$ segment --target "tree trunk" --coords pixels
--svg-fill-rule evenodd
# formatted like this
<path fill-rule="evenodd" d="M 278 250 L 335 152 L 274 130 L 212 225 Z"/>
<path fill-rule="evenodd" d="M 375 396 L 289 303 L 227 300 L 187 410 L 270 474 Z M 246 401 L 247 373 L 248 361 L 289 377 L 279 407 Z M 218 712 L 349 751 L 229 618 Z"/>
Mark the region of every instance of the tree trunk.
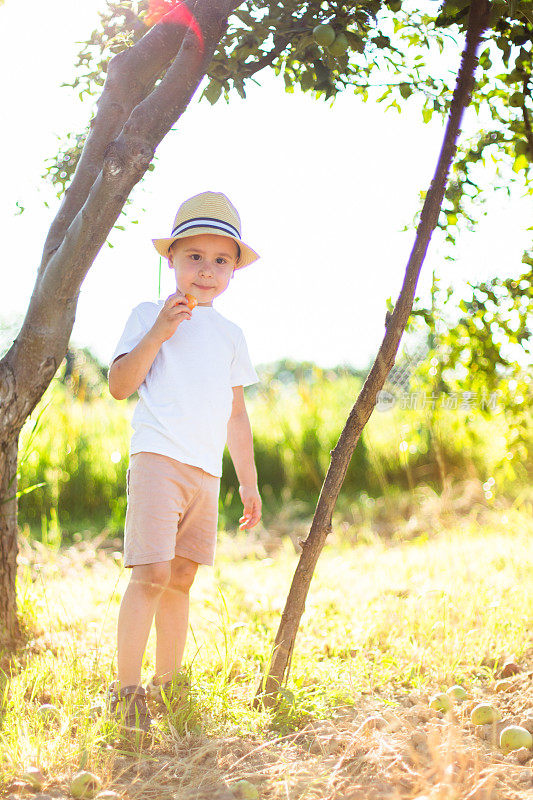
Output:
<path fill-rule="evenodd" d="M 103 92 L 79 163 L 48 234 L 31 299 L 22 327 L 11 348 L 0 361 L 0 447 L 0 476 L 2 492 L 16 474 L 16 447 L 21 427 L 41 398 L 65 356 L 74 322 L 81 285 L 133 188 L 141 179 L 151 163 L 157 146 L 183 113 L 207 70 L 219 41 L 227 26 L 227 17 L 238 3 L 234 0 L 186 0 L 179 7 L 172 10 L 135 45 L 113 57 L 109 64 Z M 0 583 L 5 593 L 0 606 L 0 638 L 10 639 L 18 628 L 12 617 L 16 612 L 15 575 L 17 512 L 16 499 L 2 505 Z M 185 5 L 194 21 L 187 27 L 182 23 Z M 164 75 L 155 89 L 155 83 L 163 71 Z"/>
<path fill-rule="evenodd" d="M 17 541 L 17 464 L 18 432 L 5 439 L 0 440 L 0 547 L 1 551 L 0 592 L 0 613 L 3 623 L 0 633 L 0 646 L 12 650 L 20 637 L 20 629 L 16 607 L 16 582 L 18 546 Z"/>
<path fill-rule="evenodd" d="M 385 336 L 374 363 L 332 454 L 331 462 L 320 494 L 309 534 L 306 540 L 300 542 L 303 550 L 296 568 L 275 641 L 274 650 L 269 670 L 260 683 L 253 702 L 254 707 L 272 707 L 276 705 L 283 679 L 288 676 L 288 668 L 311 580 L 319 556 L 331 527 L 333 510 L 352 455 L 362 431 L 374 408 L 376 400 L 393 365 L 401 337 L 411 312 L 418 279 L 433 230 L 436 225 L 445 191 L 448 173 L 454 157 L 463 113 L 470 100 L 477 60 L 477 52 L 482 34 L 488 23 L 489 8 L 486 0 L 473 0 L 462 58 L 442 146 L 434 177 L 426 196 L 414 244 L 407 267 L 403 285 L 393 313 L 388 322 Z"/>

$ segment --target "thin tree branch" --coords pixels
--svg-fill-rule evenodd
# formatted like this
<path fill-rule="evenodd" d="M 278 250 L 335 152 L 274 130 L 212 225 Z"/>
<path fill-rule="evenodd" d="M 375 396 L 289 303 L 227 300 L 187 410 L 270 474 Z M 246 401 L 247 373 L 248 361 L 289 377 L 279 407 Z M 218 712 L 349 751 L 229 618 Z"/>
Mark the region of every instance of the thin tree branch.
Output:
<path fill-rule="evenodd" d="M 434 176 L 424 202 L 413 248 L 410 255 L 400 295 L 386 328 L 386 333 L 372 368 L 352 409 L 336 446 L 331 452 L 332 458 L 319 498 L 308 538 L 300 544 L 303 550 L 295 572 L 276 637 L 269 672 L 256 694 L 254 701 L 255 707 L 276 705 L 279 689 L 286 675 L 288 662 L 291 657 L 306 598 L 317 561 L 331 527 L 333 510 L 351 458 L 362 431 L 374 408 L 377 396 L 394 362 L 400 340 L 411 312 L 418 279 L 433 230 L 436 226 L 445 191 L 448 173 L 454 157 L 463 113 L 470 100 L 477 63 L 477 53 L 482 32 L 488 24 L 489 10 L 487 0 L 473 0 L 470 13 L 464 48 L 443 142 Z"/>
<path fill-rule="evenodd" d="M 185 31 L 183 25 L 160 22 L 155 25 L 133 46 L 117 54 L 110 60 L 102 93 L 97 102 L 97 112 L 90 124 L 90 130 L 71 183 L 64 195 L 58 212 L 51 226 L 44 245 L 42 259 L 38 274 L 39 279 L 44 272 L 50 258 L 59 247 L 72 221 L 84 204 L 95 181 L 102 168 L 103 158 L 106 147 L 121 131 L 132 110 L 151 92 L 157 80 L 175 58 L 181 45 Z M 187 7 L 193 12 L 195 0 L 184 0 Z"/>

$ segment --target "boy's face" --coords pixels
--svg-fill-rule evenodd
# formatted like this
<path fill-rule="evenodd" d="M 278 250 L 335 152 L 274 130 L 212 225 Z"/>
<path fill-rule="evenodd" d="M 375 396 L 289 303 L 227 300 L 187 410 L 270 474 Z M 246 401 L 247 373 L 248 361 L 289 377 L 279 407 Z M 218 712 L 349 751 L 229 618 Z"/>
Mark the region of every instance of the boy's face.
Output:
<path fill-rule="evenodd" d="M 168 260 L 170 268 L 174 269 L 177 289 L 184 293 L 190 293 L 196 297 L 200 306 L 212 306 L 213 299 L 226 289 L 232 276 L 238 255 L 238 247 L 237 242 L 228 237 L 215 234 L 202 234 L 179 239 L 174 242 L 169 252 Z"/>

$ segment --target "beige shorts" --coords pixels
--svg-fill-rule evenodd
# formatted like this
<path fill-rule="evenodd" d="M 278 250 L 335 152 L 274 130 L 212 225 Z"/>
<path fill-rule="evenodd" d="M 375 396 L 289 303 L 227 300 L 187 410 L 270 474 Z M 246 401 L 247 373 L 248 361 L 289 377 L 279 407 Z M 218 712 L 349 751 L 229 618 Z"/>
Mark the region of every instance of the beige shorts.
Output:
<path fill-rule="evenodd" d="M 213 566 L 216 547 L 220 478 L 208 473 L 201 468 L 184 463 L 162 454 L 147 452 L 131 454 L 127 477 L 127 505 L 124 540 L 124 566 L 128 567 L 172 560 L 177 554 L 201 564 Z"/>

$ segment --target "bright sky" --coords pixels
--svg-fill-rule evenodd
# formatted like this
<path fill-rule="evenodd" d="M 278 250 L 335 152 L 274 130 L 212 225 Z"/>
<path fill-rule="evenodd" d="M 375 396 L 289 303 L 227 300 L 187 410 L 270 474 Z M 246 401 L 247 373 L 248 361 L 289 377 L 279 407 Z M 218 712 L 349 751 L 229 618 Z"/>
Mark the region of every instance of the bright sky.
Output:
<path fill-rule="evenodd" d="M 214 300 L 214 308 L 243 328 L 254 365 L 287 357 L 312 360 L 325 367 L 345 363 L 363 368 L 374 357 L 382 339 L 387 296 L 398 296 L 415 232 L 399 232 L 420 208 L 419 192 L 429 187 L 441 143 L 443 125 L 439 118 L 424 126 L 416 102 L 401 114 L 346 93 L 332 105 L 302 93 L 286 94 L 282 79 L 265 70 L 258 76 L 261 86 L 249 84 L 246 101 L 235 95 L 228 106 L 223 100 L 212 107 L 196 93 L 189 108 L 157 149 L 155 167 L 132 192 L 133 204 L 119 220 L 127 230 L 110 232 L 111 248 L 104 244 L 83 285 L 71 341 L 76 346 L 88 346 L 103 362 L 108 362 L 131 309 L 140 302 L 157 299 L 159 258 L 150 239 L 169 235 L 177 208 L 184 199 L 205 190 L 224 191 L 240 212 L 243 237 L 262 257 L 236 274 L 227 291 Z M 98 11 L 106 8 L 103 0 L 32 0 L 7 0 L 0 8 L 0 24 L 4 33 L 0 56 L 0 74 L 13 77 L 3 83 L 5 117 L 0 131 L 0 147 L 4 154 L 0 211 L 3 222 L 3 277 L 0 319 L 25 314 L 48 230 L 60 205 L 53 188 L 39 177 L 68 131 L 81 132 L 93 114 L 94 106 L 60 83 L 73 80 L 75 56 L 98 23 Z M 507 199 L 499 192 L 487 207 L 488 215 L 475 234 L 462 234 L 455 264 L 445 260 L 434 236 L 416 293 L 427 300 L 432 270 L 455 286 L 519 269 L 522 252 L 528 245 L 529 203 L 522 198 Z M 175 289 L 167 266 L 163 264 L 161 297 L 165 297 Z M 466 136 L 476 129 L 475 113 L 469 109 L 463 128 Z M 16 202 L 25 207 L 24 214 L 17 214 Z"/>

